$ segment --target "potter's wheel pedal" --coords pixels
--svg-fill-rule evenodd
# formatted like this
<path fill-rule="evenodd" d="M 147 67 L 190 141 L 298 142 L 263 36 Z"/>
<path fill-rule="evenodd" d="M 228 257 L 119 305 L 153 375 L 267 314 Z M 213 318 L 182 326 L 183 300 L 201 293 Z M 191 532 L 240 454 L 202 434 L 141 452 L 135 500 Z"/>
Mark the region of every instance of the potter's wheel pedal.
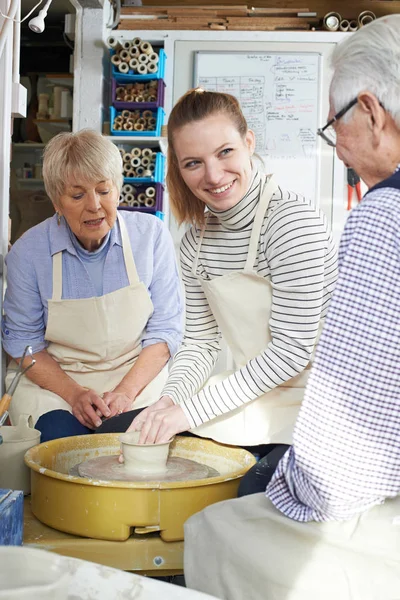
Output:
<path fill-rule="evenodd" d="M 118 462 L 119 455 L 112 455 L 110 456 L 102 456 L 87 460 L 74 466 L 70 471 L 70 474 L 97 480 L 110 481 L 181 481 L 198 480 L 213 477 L 217 477 L 221 474 L 213 468 L 195 461 L 179 457 L 170 457 L 167 462 L 166 468 L 159 473 L 134 473 L 126 469 L 124 465 Z"/>

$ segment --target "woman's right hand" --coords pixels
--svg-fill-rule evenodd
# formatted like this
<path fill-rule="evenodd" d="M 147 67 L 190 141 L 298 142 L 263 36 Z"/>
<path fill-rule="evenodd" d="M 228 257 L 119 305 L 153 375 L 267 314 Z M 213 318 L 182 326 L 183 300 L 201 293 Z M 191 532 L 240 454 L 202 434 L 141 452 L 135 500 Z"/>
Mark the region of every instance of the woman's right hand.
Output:
<path fill-rule="evenodd" d="M 102 422 L 100 416 L 107 417 L 111 416 L 111 411 L 103 400 L 94 390 L 83 388 L 77 393 L 71 402 L 72 412 L 74 416 L 78 419 L 81 424 L 88 428 L 93 429 L 100 426 Z"/>

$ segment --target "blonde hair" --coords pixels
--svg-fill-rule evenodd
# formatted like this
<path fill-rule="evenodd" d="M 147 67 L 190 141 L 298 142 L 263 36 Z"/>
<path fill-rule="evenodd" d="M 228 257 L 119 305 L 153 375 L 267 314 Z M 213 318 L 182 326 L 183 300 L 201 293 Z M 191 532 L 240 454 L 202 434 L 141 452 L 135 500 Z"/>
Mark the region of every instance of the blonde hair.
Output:
<path fill-rule="evenodd" d="M 185 222 L 201 226 L 204 222 L 204 214 L 205 206 L 203 202 L 193 194 L 184 181 L 181 175 L 174 147 L 174 136 L 177 131 L 186 125 L 195 121 L 199 121 L 218 113 L 228 116 L 232 121 L 240 135 L 244 139 L 248 130 L 248 126 L 237 99 L 230 94 L 206 91 L 200 88 L 190 90 L 179 99 L 172 110 L 168 122 L 168 169 L 166 179 L 172 212 L 180 225 Z"/>
<path fill-rule="evenodd" d="M 111 180 L 116 187 L 119 195 L 123 183 L 122 166 L 122 161 L 120 153 L 116 146 L 109 140 L 93 130 L 86 129 L 73 133 L 61 133 L 51 139 L 44 149 L 43 176 L 46 192 L 55 205 L 59 204 L 59 199 L 65 192 L 65 187 L 71 178 L 79 180 L 98 182 L 104 180 Z"/>

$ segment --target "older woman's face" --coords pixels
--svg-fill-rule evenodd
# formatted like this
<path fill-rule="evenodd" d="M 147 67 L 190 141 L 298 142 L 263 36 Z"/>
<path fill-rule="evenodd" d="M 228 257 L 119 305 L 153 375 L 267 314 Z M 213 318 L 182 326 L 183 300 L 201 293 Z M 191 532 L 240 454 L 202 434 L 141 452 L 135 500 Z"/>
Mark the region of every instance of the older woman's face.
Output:
<path fill-rule="evenodd" d="M 181 175 L 186 184 L 194 195 L 210 207 L 220 211 L 226 210 L 238 203 L 247 191 L 250 184 L 251 172 L 251 156 L 254 150 L 255 141 L 253 132 L 249 130 L 243 140 L 232 119 L 223 114 L 216 114 L 199 121 L 195 121 L 184 126 L 174 134 L 174 146 Z"/>
<path fill-rule="evenodd" d="M 119 194 L 117 189 L 111 180 L 95 182 L 71 180 L 67 183 L 64 193 L 60 198 L 56 209 L 66 220 L 72 231 L 85 249 L 89 251 L 93 251 L 99 248 L 106 235 L 115 224 Z"/>

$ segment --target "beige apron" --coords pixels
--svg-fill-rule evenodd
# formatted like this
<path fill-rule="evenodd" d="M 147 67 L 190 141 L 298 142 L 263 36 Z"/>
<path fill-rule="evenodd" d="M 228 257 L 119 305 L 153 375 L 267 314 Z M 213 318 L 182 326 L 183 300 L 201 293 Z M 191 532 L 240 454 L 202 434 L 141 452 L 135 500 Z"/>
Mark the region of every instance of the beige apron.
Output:
<path fill-rule="evenodd" d="M 53 256 L 53 297 L 48 303 L 48 321 L 44 338 L 49 342 L 47 351 L 67 374 L 81 386 L 92 389 L 101 394 L 114 389 L 131 368 L 137 359 L 141 350 L 141 338 L 149 319 L 153 312 L 153 305 L 145 285 L 139 281 L 128 234 L 124 221 L 118 214 L 125 265 L 129 281 L 128 286 L 102 296 L 82 299 L 62 300 L 62 251 Z M 24 376 L 21 380 L 12 400 L 9 411 L 12 424 L 18 423 L 19 414 L 31 414 L 35 423 L 41 415 L 53 410 L 60 409 L 72 412 L 71 406 L 56 394 L 38 386 Z M 157 401 L 167 378 L 167 366 L 142 392 L 132 404 L 132 408 L 142 408 Z M 12 361 L 6 379 L 7 384 L 11 381 L 16 364 Z"/>
<path fill-rule="evenodd" d="M 400 600 L 400 497 L 389 500 L 345 522 L 304 523 L 291 520 L 278 511 L 263 493 L 249 496 L 212 505 L 189 519 L 185 525 L 185 579 L 188 587 L 229 600 Z"/>
<path fill-rule="evenodd" d="M 271 340 L 269 324 L 272 302 L 272 286 L 271 281 L 257 274 L 254 267 L 262 224 L 271 198 L 278 187 L 271 176 L 263 190 L 254 220 L 249 246 L 246 264 L 244 270 L 207 280 L 199 277 L 196 272 L 205 225 L 201 233 L 192 272 L 201 285 L 220 330 L 232 353 L 237 368 L 242 368 L 249 361 L 266 349 Z M 234 410 L 192 430 L 197 435 L 210 438 L 223 443 L 235 445 L 254 445 L 270 443 L 292 443 L 292 433 L 303 396 L 310 366 L 305 371 L 276 388 Z M 206 387 L 214 385 L 229 376 L 232 372 L 225 372 L 209 378 Z"/>

